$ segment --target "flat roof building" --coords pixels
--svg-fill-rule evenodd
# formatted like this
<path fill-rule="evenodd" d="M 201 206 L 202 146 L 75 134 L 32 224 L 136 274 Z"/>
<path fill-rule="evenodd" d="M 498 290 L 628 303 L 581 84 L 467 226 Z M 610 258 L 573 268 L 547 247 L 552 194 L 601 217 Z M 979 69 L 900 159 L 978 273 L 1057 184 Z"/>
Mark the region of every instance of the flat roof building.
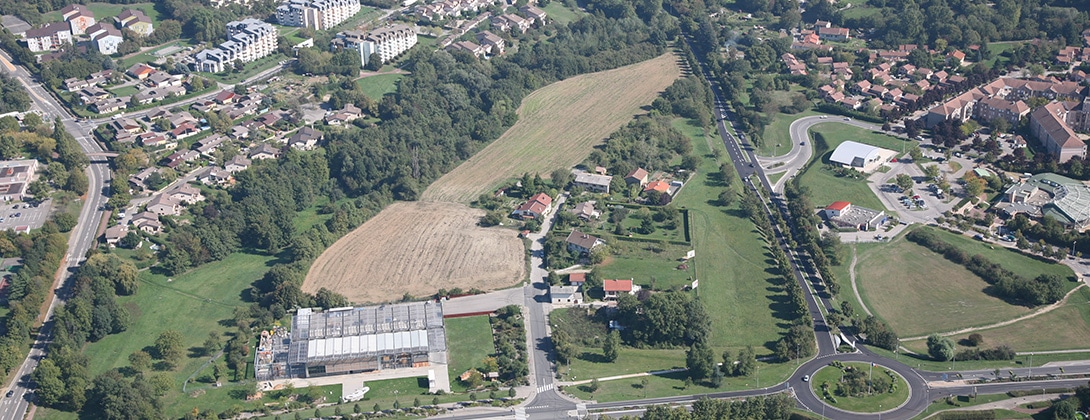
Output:
<path fill-rule="evenodd" d="M 440 303 L 428 301 L 363 307 L 336 308 L 323 311 L 307 308 L 299 309 L 293 318 L 290 333 L 271 334 L 267 344 L 264 339 L 255 356 L 255 372 L 259 380 L 312 377 L 428 366 L 433 363 L 445 364 L 447 361 L 443 311 Z"/>

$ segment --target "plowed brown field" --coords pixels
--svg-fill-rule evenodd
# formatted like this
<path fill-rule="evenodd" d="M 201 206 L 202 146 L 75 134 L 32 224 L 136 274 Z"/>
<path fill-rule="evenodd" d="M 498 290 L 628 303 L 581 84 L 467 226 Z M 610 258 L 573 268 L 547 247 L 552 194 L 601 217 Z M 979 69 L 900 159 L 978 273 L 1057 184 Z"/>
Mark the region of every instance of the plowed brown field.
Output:
<path fill-rule="evenodd" d="M 477 227 L 476 223 L 485 212 L 459 204 L 418 202 L 396 202 L 367 222 L 332 245 L 313 264 L 304 284 L 303 290 L 312 293 L 323 287 L 342 293 L 354 303 L 396 301 L 406 293 L 418 296 L 433 294 L 440 288 L 450 289 L 456 287 L 488 290 L 514 285 L 525 276 L 524 245 L 513 230 Z"/>
<path fill-rule="evenodd" d="M 440 288 L 476 288 L 487 290 L 514 285 L 525 277 L 524 247 L 513 230 L 501 228 L 480 228 L 475 225 L 484 212 L 467 207 L 468 202 L 507 179 L 525 172 L 547 174 L 554 169 L 571 167 L 581 161 L 606 137 L 629 120 L 681 75 L 677 55 L 667 54 L 654 59 L 608 71 L 578 76 L 546 86 L 526 97 L 519 109 L 520 120 L 498 139 L 433 184 L 423 193 L 421 202 L 402 202 L 393 204 L 369 221 L 332 245 L 313 263 L 302 289 L 312 293 L 323 287 L 339 292 L 355 303 L 398 300 L 406 293 L 418 296 L 433 294 Z"/>

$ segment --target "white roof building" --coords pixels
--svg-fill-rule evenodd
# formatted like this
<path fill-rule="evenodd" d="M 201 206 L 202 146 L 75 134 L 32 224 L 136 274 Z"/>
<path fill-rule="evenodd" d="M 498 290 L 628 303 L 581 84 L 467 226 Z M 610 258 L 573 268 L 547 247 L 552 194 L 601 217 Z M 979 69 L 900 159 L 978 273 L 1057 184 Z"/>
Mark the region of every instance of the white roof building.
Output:
<path fill-rule="evenodd" d="M 830 161 L 866 172 L 874 169 L 892 157 L 895 153 L 891 151 L 884 149 L 852 141 L 846 141 L 837 146 L 830 157 Z"/>

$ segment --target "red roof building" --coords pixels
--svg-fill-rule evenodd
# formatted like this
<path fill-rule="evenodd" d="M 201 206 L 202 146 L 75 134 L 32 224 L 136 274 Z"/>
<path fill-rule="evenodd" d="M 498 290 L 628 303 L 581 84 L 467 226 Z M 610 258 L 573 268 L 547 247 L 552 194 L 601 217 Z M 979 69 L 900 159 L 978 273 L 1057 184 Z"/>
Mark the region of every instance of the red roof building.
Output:
<path fill-rule="evenodd" d="M 633 280 L 629 279 L 630 280 L 603 280 L 603 289 L 605 293 L 605 299 L 610 300 L 616 300 L 621 293 L 634 294 L 640 290 L 639 286 L 633 284 Z"/>
<path fill-rule="evenodd" d="M 846 201 L 836 201 L 831 204 L 824 209 L 828 217 L 839 217 L 843 213 L 848 211 L 851 207 L 851 203 Z"/>
<path fill-rule="evenodd" d="M 655 181 L 648 183 L 643 192 L 653 191 L 657 191 L 661 193 L 666 193 L 669 189 L 670 186 L 669 183 L 662 181 Z"/>
<path fill-rule="evenodd" d="M 530 198 L 529 200 L 514 210 L 512 217 L 533 218 L 541 217 L 551 209 L 552 198 L 546 194 L 542 193 L 538 193 Z"/>

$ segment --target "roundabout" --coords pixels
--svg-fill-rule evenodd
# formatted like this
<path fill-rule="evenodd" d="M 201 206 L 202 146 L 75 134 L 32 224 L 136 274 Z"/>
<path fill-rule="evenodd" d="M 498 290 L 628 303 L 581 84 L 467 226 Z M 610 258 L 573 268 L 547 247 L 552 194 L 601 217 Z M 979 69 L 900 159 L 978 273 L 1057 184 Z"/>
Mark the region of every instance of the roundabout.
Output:
<path fill-rule="evenodd" d="M 859 413 L 876 413 L 900 407 L 908 401 L 911 391 L 904 377 L 884 366 L 865 362 L 847 362 L 833 361 L 816 372 L 809 379 L 811 391 L 826 404 L 841 410 Z"/>

